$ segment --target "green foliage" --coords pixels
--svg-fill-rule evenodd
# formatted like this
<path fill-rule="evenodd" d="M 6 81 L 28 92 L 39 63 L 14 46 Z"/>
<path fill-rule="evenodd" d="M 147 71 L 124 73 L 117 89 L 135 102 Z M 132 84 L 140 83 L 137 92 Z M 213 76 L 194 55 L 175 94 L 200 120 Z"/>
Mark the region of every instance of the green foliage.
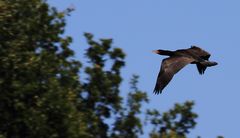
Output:
<path fill-rule="evenodd" d="M 108 133 L 109 126 L 104 120 L 110 117 L 121 109 L 121 103 L 122 99 L 119 94 L 120 90 L 119 91 L 119 86 L 122 80 L 120 73 L 120 69 L 125 65 L 124 59 L 125 55 L 120 48 L 111 48 L 112 40 L 110 39 L 101 39 L 99 43 L 93 40 L 93 35 L 85 32 L 85 36 L 90 47 L 86 51 L 85 55 L 89 60 L 89 65 L 85 67 L 85 72 L 87 75 L 86 80 L 83 84 L 83 88 L 80 94 L 81 96 L 81 105 L 78 111 L 86 113 L 88 117 L 86 119 L 87 124 L 88 128 L 88 133 L 93 137 L 107 137 Z M 109 68 L 106 67 L 107 64 L 111 64 Z"/>
<path fill-rule="evenodd" d="M 120 72 L 121 68 L 125 65 L 124 59 L 125 55 L 120 48 L 111 48 L 112 39 L 102 39 L 98 42 L 93 40 L 93 35 L 89 33 L 85 33 L 85 36 L 90 47 L 86 51 L 85 55 L 89 61 L 89 65 L 85 67 L 85 72 L 87 75 L 83 84 L 83 88 L 81 94 L 81 107 L 79 107 L 79 111 L 87 114 L 87 118 L 84 120 L 87 122 L 88 130 L 87 130 L 91 137 L 112 137 L 116 138 L 129 137 L 138 137 L 138 135 L 142 133 L 142 124 L 141 120 L 138 115 L 141 113 L 141 107 L 142 103 L 148 101 L 146 93 L 142 92 L 137 89 L 137 82 L 138 76 L 133 76 L 131 83 L 131 91 L 128 95 L 126 106 L 119 93 L 120 92 L 119 88 L 122 78 Z M 113 128 L 110 128 L 110 124 L 105 121 L 105 119 L 116 118 L 113 122 Z"/>
<path fill-rule="evenodd" d="M 76 97 L 80 88 L 78 74 L 80 63 L 69 58 L 73 55 L 73 51 L 69 49 L 70 37 L 64 38 L 60 35 L 64 33 L 65 19 L 53 8 L 49 8 L 48 4 L 45 3 L 40 0 L 12 0 L 10 1 L 1 1 L 0 8 L 3 11 L 0 15 L 0 65 L 1 63 L 0 73 L 0 133 L 2 137 L 50 137 L 78 137 L 84 134 L 84 126 L 81 121 L 81 114 L 77 110 L 76 104 L 77 102 Z"/>
<path fill-rule="evenodd" d="M 168 112 L 165 112 L 161 114 L 156 110 L 147 110 L 148 118 L 150 121 L 154 126 L 154 128 L 150 135 L 150 137 L 154 138 L 158 137 L 163 138 L 174 138 L 176 137 L 185 138 L 187 133 L 189 133 L 189 129 L 193 129 L 194 128 L 196 124 L 195 119 L 197 118 L 197 114 L 192 111 L 192 108 L 194 104 L 194 102 L 186 101 L 183 105 L 177 104 L 175 104 L 174 108 L 169 110 Z"/>
<path fill-rule="evenodd" d="M 139 116 L 142 112 L 141 111 L 142 104 L 148 102 L 147 94 L 146 93 L 141 91 L 137 89 L 138 76 L 134 75 L 130 83 L 131 85 L 131 91 L 128 95 L 127 100 L 127 105 L 121 110 L 119 115 L 116 119 L 116 123 L 115 121 L 112 137 L 115 138 L 123 138 L 127 137 L 136 138 L 141 134 L 143 133 L 142 126 L 142 122 Z"/>

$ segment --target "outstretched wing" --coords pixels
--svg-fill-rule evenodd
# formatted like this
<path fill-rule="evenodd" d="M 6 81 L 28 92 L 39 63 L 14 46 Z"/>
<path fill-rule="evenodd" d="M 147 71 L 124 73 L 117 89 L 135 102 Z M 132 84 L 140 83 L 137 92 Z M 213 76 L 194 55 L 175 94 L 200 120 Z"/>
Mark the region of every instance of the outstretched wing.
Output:
<path fill-rule="evenodd" d="M 210 58 L 211 54 L 204 50 L 196 46 L 192 46 L 192 47 L 187 50 L 191 52 L 192 52 L 198 56 L 205 60 L 208 60 Z"/>
<path fill-rule="evenodd" d="M 185 66 L 190 63 L 194 61 L 194 59 L 188 57 L 178 56 L 174 56 L 167 58 L 162 61 L 162 63 L 160 71 L 158 75 L 156 84 L 154 89 L 154 93 L 157 94 L 162 93 L 162 91 L 167 85 L 170 82 L 174 75 L 175 74 Z"/>
<path fill-rule="evenodd" d="M 210 58 L 211 54 L 204 50 L 196 46 L 193 46 L 189 49 L 187 49 L 197 55 L 201 58 L 205 60 L 208 60 Z M 205 71 L 207 67 L 202 65 L 199 63 L 196 64 L 199 74 L 202 74 L 200 75 L 204 74 Z"/>

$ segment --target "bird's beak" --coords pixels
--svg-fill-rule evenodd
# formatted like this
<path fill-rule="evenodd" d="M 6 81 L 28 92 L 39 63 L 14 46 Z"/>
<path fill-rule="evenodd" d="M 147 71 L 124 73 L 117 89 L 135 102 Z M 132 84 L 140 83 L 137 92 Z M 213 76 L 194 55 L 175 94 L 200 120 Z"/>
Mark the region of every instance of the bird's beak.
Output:
<path fill-rule="evenodd" d="M 151 52 L 158 54 L 159 54 L 159 51 L 158 50 L 154 50 Z"/>

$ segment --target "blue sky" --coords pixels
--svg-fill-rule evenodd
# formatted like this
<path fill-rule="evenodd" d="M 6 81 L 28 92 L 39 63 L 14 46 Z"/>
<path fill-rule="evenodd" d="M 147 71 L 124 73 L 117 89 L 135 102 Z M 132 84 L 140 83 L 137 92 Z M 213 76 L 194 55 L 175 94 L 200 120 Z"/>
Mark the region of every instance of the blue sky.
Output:
<path fill-rule="evenodd" d="M 49 3 L 57 7 L 62 10 L 72 5 L 77 9 L 67 19 L 66 34 L 73 36 L 74 40 L 72 47 L 76 53 L 76 58 L 82 61 L 84 49 L 88 48 L 82 33 L 86 32 L 90 32 L 94 34 L 96 38 L 114 38 L 114 47 L 119 47 L 123 49 L 127 55 L 126 59 L 127 65 L 123 70 L 124 81 L 122 85 L 123 95 L 129 91 L 128 84 L 131 74 L 136 74 L 140 75 L 140 80 L 139 87 L 143 90 L 148 92 L 151 102 L 144 107 L 155 108 L 164 111 L 173 106 L 176 102 L 181 103 L 187 100 L 194 100 L 196 104 L 193 110 L 199 114 L 197 127 L 192 131 L 189 137 L 195 137 L 199 135 L 205 138 L 213 138 L 220 134 L 228 138 L 240 138 L 239 126 L 240 122 L 240 102 L 239 79 L 240 62 L 238 61 L 240 48 L 240 0 L 203 0 L 199 1 L 189 0 L 109 0 L 49 0 Z M 154 95 L 152 92 L 160 66 L 160 61 L 165 58 L 154 54 L 150 51 L 157 49 L 165 49 L 172 50 L 190 47 L 192 45 L 197 45 L 210 52 L 212 55 L 210 59 L 219 63 L 219 65 L 208 69 L 203 76 L 199 75 L 195 66 L 189 65 L 179 72 L 165 89 L 162 95 Z M 143 138 L 148 137 L 145 134 Z"/>

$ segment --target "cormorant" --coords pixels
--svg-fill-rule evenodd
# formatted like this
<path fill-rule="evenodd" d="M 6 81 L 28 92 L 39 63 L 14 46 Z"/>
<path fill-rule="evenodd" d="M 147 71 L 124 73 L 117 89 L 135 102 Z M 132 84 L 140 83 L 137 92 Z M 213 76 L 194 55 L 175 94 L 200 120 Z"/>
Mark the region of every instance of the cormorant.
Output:
<path fill-rule="evenodd" d="M 160 71 L 158 75 L 156 84 L 154 89 L 154 93 L 157 94 L 162 93 L 162 91 L 167 85 L 170 82 L 174 75 L 175 74 L 179 71 L 185 66 L 189 64 L 196 64 L 198 71 L 200 74 L 204 74 L 204 72 L 208 66 L 209 67 L 214 66 L 218 64 L 217 62 L 211 62 L 208 60 L 211 55 L 209 53 L 202 49 L 196 46 L 191 46 L 191 48 L 185 49 L 181 49 L 174 51 L 164 50 L 158 49 L 160 50 L 154 50 L 153 52 L 160 55 L 170 56 L 170 57 L 163 59 L 162 62 Z"/>

